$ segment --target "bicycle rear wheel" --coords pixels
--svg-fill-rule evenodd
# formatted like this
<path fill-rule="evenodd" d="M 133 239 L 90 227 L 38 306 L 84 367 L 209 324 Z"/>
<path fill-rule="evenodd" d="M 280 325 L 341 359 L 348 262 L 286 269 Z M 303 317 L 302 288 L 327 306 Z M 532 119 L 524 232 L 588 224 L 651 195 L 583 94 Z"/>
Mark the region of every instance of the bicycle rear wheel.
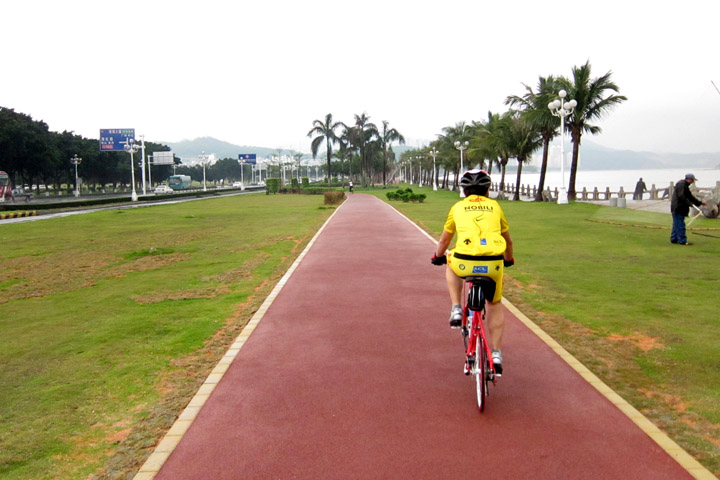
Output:
<path fill-rule="evenodd" d="M 476 386 L 477 405 L 480 412 L 484 411 L 486 397 L 487 395 L 487 385 L 486 380 L 488 375 L 487 368 L 488 364 L 486 351 L 483 337 L 478 335 L 475 348 L 475 362 L 473 366 L 473 374 L 475 378 Z"/>

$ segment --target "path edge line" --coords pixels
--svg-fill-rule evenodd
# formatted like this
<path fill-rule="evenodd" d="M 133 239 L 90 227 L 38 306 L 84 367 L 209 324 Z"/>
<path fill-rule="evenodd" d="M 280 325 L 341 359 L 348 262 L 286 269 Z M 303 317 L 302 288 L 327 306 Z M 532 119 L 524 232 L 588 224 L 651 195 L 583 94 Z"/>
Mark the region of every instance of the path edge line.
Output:
<path fill-rule="evenodd" d="M 263 318 L 265 314 L 320 235 L 339 210 L 345 204 L 346 200 L 332 213 L 308 243 L 305 248 L 298 256 L 230 346 L 223 357 L 219 361 L 191 400 L 141 467 L 132 480 L 153 480 L 186 433 L 212 393 L 244 345 Z"/>
<path fill-rule="evenodd" d="M 503 296 L 501 303 L 541 340 L 547 345 L 587 382 L 624 414 L 662 449 L 696 479 L 701 480 L 718 480 L 718 478 L 629 403 L 602 381 L 555 340 L 516 307 Z M 437 245 L 437 240 L 420 226 L 390 204 L 378 199 L 378 200 L 387 205 L 408 221 L 433 242 Z"/>

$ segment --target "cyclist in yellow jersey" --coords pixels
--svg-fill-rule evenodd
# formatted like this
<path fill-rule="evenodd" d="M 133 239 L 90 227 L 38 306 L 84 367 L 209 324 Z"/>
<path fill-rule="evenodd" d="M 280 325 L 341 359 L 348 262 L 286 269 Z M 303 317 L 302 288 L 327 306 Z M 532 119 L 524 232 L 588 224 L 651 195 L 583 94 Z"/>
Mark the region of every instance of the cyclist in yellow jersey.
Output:
<path fill-rule="evenodd" d="M 432 259 L 432 264 L 439 265 L 447 263 L 446 278 L 452 304 L 450 323 L 451 328 L 460 328 L 462 320 L 462 310 L 461 303 L 463 276 L 487 276 L 495 281 L 495 289 L 483 292 L 487 301 L 486 307 L 493 361 L 497 372 L 502 374 L 502 357 L 501 350 L 504 327 L 504 312 L 501 304 L 504 268 L 514 264 L 513 246 L 504 212 L 498 203 L 488 197 L 491 180 L 487 172 L 480 170 L 470 170 L 461 177 L 460 185 L 463 189 L 466 197 L 451 208 L 446 221 L 442 235 L 437 245 L 435 254 Z M 456 233 L 457 237 L 454 249 L 445 254 Z"/>

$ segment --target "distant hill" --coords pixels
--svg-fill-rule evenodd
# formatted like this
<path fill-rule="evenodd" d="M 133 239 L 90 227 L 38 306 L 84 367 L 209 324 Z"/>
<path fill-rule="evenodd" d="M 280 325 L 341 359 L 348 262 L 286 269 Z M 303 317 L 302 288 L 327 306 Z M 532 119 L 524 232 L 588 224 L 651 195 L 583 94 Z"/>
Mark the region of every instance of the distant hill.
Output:
<path fill-rule="evenodd" d="M 720 168 L 720 152 L 691 154 L 660 153 L 625 150 L 618 150 L 605 147 L 583 138 L 580 153 L 580 163 L 583 169 L 594 170 L 649 169 L 690 167 L 705 168 Z M 203 152 L 208 155 L 214 154 L 218 159 L 229 158 L 237 158 L 240 153 L 254 153 L 261 157 L 267 157 L 278 154 L 277 148 L 237 145 L 210 137 L 204 137 L 191 140 L 184 140 L 180 142 L 159 142 L 171 148 L 175 155 L 181 158 L 195 158 Z M 402 152 L 416 147 L 404 145 L 393 145 L 393 150 L 398 157 Z M 288 154 L 290 150 L 283 150 L 283 154 Z M 311 158 L 309 154 L 302 158 Z"/>
<path fill-rule="evenodd" d="M 272 155 L 277 155 L 279 149 L 253 146 L 243 146 L 237 145 L 210 137 L 203 137 L 190 140 L 185 140 L 178 142 L 158 142 L 170 147 L 176 156 L 182 158 L 194 158 L 199 156 L 203 151 L 207 155 L 214 155 L 218 159 L 230 158 L 237 159 L 239 154 L 255 154 L 259 157 L 268 157 Z M 289 154 L 290 150 L 284 149 L 282 154 Z"/>
<path fill-rule="evenodd" d="M 660 153 L 625 150 L 614 150 L 583 139 L 580 150 L 580 163 L 584 169 L 592 170 L 650 169 L 663 168 L 678 168 L 687 167 L 714 168 L 720 164 L 720 152 L 691 154 L 667 153 Z"/>

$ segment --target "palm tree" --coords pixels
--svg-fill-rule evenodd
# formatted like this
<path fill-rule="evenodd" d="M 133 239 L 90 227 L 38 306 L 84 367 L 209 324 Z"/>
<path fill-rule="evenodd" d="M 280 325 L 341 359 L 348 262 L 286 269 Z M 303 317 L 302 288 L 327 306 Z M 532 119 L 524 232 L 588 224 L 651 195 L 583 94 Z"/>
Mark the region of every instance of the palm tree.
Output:
<path fill-rule="evenodd" d="M 382 131 L 379 135 L 379 139 L 381 144 L 383 156 L 383 167 L 382 178 L 383 186 L 386 186 L 386 178 L 388 154 L 388 149 L 393 141 L 396 141 L 400 144 L 405 144 L 405 138 L 394 128 L 389 128 L 389 122 L 384 120 L 383 121 Z"/>
<path fill-rule="evenodd" d="M 447 149 L 454 149 L 456 154 L 458 155 L 455 162 L 451 162 L 451 168 L 454 173 L 454 187 L 458 186 L 459 177 L 465 172 L 460 172 L 460 152 L 458 152 L 454 145 L 456 141 L 463 142 L 470 140 L 470 130 L 464 121 L 460 121 L 453 126 L 444 127 L 442 130 L 445 134 L 438 135 L 438 139 L 443 146 Z"/>
<path fill-rule="evenodd" d="M 351 181 L 352 181 L 352 169 L 350 163 L 353 155 L 353 151 L 349 146 L 348 142 L 341 137 L 339 140 L 339 145 L 336 151 L 334 152 L 333 157 L 339 160 L 341 165 L 341 171 L 342 171 L 347 162 L 348 167 L 347 171 Z"/>
<path fill-rule="evenodd" d="M 341 122 L 333 122 L 333 118 L 331 113 L 328 113 L 325 118 L 324 122 L 317 119 L 313 121 L 313 128 L 308 132 L 307 136 L 310 137 L 317 135 L 311 142 L 311 150 L 313 158 L 316 158 L 319 147 L 324 141 L 327 149 L 327 165 L 328 183 L 331 183 L 331 170 L 332 144 L 338 141 L 335 131 L 338 128 L 345 125 Z"/>
<path fill-rule="evenodd" d="M 574 111 L 565 122 L 566 128 L 570 131 L 573 148 L 572 160 L 568 193 L 568 198 L 574 200 L 576 196 L 575 184 L 578 164 L 579 150 L 582 134 L 586 132 L 594 135 L 601 133 L 601 128 L 589 123 L 600 118 L 614 107 L 627 100 L 626 96 L 616 95 L 619 90 L 618 86 L 611 80 L 611 71 L 597 78 L 591 78 L 591 67 L 588 60 L 584 65 L 572 69 L 572 79 L 560 78 L 560 84 L 567 91 L 569 99 L 574 99 L 577 103 Z"/>
<path fill-rule="evenodd" d="M 355 126 L 349 132 L 351 139 L 353 145 L 359 150 L 360 154 L 361 167 L 363 184 L 367 186 L 370 173 L 370 168 L 369 155 L 371 148 L 369 148 L 369 143 L 378 138 L 379 134 L 377 127 L 373 123 L 369 122 L 370 117 L 365 113 L 359 115 L 355 114 Z"/>
<path fill-rule="evenodd" d="M 502 115 L 488 111 L 488 122 L 476 122 L 474 125 L 475 134 L 470 143 L 471 147 L 476 155 L 480 155 L 484 159 L 488 159 L 490 165 L 488 171 L 492 172 L 493 163 L 498 164 L 501 170 L 500 189 L 499 195 L 503 196 L 505 181 L 505 168 L 511 156 L 508 144 L 509 116 L 508 112 Z"/>
<path fill-rule="evenodd" d="M 523 115 L 511 112 L 508 116 L 508 128 L 505 129 L 506 138 L 504 140 L 509 153 L 517 159 L 518 165 L 515 190 L 513 200 L 520 201 L 520 196 L 521 176 L 523 164 L 533 152 L 543 145 L 543 140 L 539 128 Z"/>
<path fill-rule="evenodd" d="M 558 81 L 553 75 L 548 77 L 539 77 L 536 94 L 529 85 L 524 85 L 526 92 L 522 97 L 508 96 L 504 104 L 512 106 L 519 106 L 525 118 L 539 129 L 543 144 L 542 160 L 538 190 L 535 196 L 535 201 L 542 201 L 548 160 L 549 145 L 558 132 L 559 118 L 551 113 L 547 105 L 555 99 L 559 90 Z"/>

